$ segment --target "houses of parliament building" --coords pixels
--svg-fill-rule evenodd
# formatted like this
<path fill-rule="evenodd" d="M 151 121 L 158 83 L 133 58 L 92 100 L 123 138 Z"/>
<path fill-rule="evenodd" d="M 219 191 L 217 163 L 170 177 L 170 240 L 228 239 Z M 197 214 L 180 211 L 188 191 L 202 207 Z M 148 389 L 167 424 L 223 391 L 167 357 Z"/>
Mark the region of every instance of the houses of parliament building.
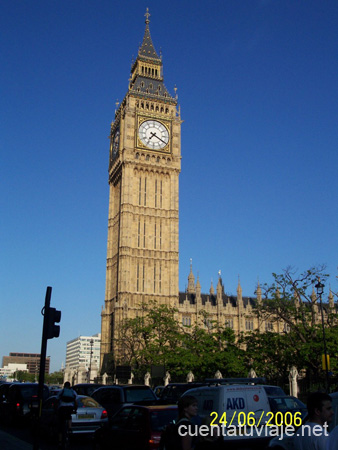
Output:
<path fill-rule="evenodd" d="M 255 303 L 261 301 L 262 294 L 258 284 L 255 298 L 243 297 L 240 282 L 237 288 L 237 296 L 226 296 L 220 276 L 214 289 L 212 284 L 208 293 L 202 293 L 199 279 L 195 280 L 191 264 L 186 292 L 179 292 L 179 176 L 181 168 L 181 114 L 176 95 L 171 95 L 164 84 L 162 59 L 155 50 L 149 30 L 149 14 L 147 9 L 144 36 L 136 59 L 132 64 L 128 90 L 121 104 L 117 106 L 110 133 L 109 182 L 109 207 L 105 302 L 101 315 L 101 367 L 106 355 L 118 356 L 121 339 L 121 325 L 126 318 L 136 317 L 141 312 L 141 305 L 153 301 L 177 308 L 181 325 L 193 325 L 201 319 L 200 310 L 205 311 L 203 325 L 208 327 L 208 320 L 216 321 L 222 325 L 233 328 L 235 332 L 248 331 L 256 329 L 282 331 L 283 324 L 268 322 L 259 325 L 253 309 Z"/>

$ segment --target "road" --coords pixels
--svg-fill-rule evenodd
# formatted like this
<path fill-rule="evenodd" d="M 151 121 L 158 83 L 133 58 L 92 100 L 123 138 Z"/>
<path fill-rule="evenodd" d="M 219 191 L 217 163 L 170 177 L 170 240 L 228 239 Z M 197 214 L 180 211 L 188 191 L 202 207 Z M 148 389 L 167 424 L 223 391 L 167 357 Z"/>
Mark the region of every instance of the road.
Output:
<path fill-rule="evenodd" d="M 33 439 L 31 431 L 28 427 L 10 427 L 0 424 L 0 448 L 6 450 L 33 450 Z M 69 446 L 69 450 L 92 450 L 93 447 L 91 438 L 86 437 L 77 437 L 72 439 Z M 55 450 L 58 448 L 57 443 L 47 442 L 49 441 L 45 438 L 40 437 L 39 440 L 39 450 Z"/>

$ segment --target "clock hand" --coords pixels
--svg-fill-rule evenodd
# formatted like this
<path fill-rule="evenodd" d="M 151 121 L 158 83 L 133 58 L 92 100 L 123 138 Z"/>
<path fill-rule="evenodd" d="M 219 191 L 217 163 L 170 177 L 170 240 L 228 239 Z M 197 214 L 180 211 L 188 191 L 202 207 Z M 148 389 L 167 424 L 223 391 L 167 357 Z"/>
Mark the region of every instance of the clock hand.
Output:
<path fill-rule="evenodd" d="M 154 136 L 165 144 L 166 144 L 168 143 L 164 141 L 158 136 L 157 135 L 157 134 L 153 132 L 151 132 L 151 137 L 149 139 Z"/>

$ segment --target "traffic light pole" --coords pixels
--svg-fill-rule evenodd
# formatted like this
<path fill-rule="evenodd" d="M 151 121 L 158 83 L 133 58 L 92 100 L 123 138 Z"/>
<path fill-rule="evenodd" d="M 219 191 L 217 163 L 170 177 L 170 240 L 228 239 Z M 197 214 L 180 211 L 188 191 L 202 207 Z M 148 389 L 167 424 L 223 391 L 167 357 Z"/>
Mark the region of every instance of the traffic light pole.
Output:
<path fill-rule="evenodd" d="M 44 317 L 43 324 L 42 339 L 41 344 L 40 363 L 39 374 L 38 397 L 38 408 L 35 412 L 35 422 L 33 444 L 33 450 L 39 450 L 39 427 L 42 408 L 43 396 L 45 369 L 46 362 L 47 340 L 48 318 L 51 297 L 52 287 L 48 286 L 46 290 L 45 303 L 42 313 Z"/>

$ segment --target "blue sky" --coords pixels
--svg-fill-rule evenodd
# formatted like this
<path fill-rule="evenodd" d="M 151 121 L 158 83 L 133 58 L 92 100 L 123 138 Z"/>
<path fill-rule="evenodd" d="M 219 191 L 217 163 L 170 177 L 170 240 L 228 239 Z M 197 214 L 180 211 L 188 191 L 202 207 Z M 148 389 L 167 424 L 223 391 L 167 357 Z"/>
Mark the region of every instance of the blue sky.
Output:
<path fill-rule="evenodd" d="M 338 82 L 338 5 L 337 1 L 249 0 L 196 1 L 174 0 L 170 2 L 134 0 L 123 2 L 103 0 L 6 0 L 1 7 L 0 24 L 1 92 L 0 113 L 1 221 L 0 296 L 2 305 L 0 319 L 0 358 L 12 351 L 40 352 L 43 308 L 46 286 L 53 286 L 51 305 L 62 310 L 61 337 L 48 342 L 48 353 L 52 358 L 52 370 L 58 369 L 65 360 L 66 342 L 79 335 L 90 335 L 100 331 L 100 312 L 104 302 L 108 200 L 108 136 L 117 98 L 120 102 L 126 93 L 132 60 L 143 38 L 146 6 L 150 9 L 150 30 L 155 49 L 163 54 L 165 85 L 173 95 L 176 84 L 182 116 L 182 171 L 180 177 L 180 290 L 185 290 L 191 257 L 195 276 L 199 275 L 203 293 L 207 291 L 221 269 L 226 293 L 235 294 L 239 275 L 244 295 L 253 295 L 257 282 L 272 282 L 271 274 L 292 265 L 302 271 L 316 264 L 327 264 L 332 289 L 337 290 L 338 155 Z"/>

